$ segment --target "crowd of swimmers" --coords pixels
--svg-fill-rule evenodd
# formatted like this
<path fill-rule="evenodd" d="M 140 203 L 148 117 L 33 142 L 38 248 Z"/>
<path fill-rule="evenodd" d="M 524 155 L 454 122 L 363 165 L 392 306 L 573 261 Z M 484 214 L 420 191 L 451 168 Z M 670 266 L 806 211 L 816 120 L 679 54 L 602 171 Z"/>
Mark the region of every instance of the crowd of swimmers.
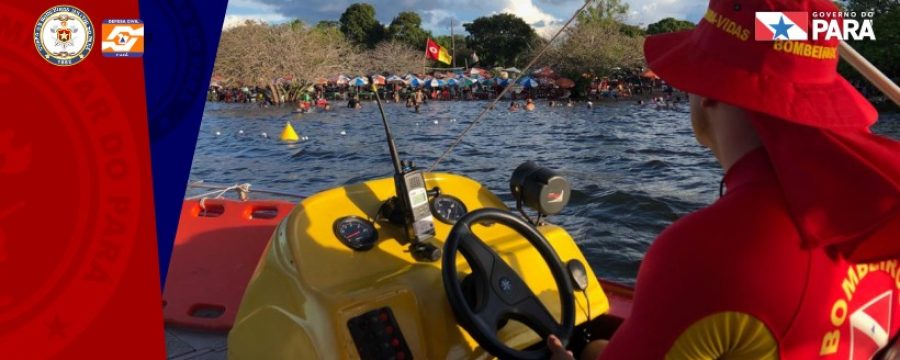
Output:
<path fill-rule="evenodd" d="M 397 89 L 385 91 L 384 97 L 385 102 L 401 103 L 405 101 L 405 106 L 416 113 L 430 100 L 443 100 L 442 93 L 419 88 L 409 91 L 401 91 Z M 251 88 L 248 92 L 234 89 L 222 90 L 211 89 L 209 101 L 238 102 L 253 102 L 261 106 L 274 105 L 265 88 Z M 294 113 L 308 113 L 314 111 L 332 111 L 332 105 L 326 97 L 324 89 L 317 88 L 313 94 L 304 94 L 300 100 L 296 101 Z M 658 109 L 674 109 L 683 99 L 671 86 L 663 86 L 663 96 L 656 96 L 649 99 L 642 98 L 635 101 L 638 106 L 654 106 Z M 509 111 L 514 112 L 521 110 L 530 112 L 535 110 L 537 106 L 534 98 L 525 92 L 525 100 L 523 104 L 513 96 L 508 108 Z M 576 101 L 571 98 L 560 99 L 551 98 L 547 99 L 547 107 L 576 107 Z M 346 94 L 347 108 L 354 109 L 360 109 L 363 105 L 360 94 L 356 92 Z M 591 100 L 599 97 L 590 96 L 584 104 L 589 110 L 595 106 Z"/>

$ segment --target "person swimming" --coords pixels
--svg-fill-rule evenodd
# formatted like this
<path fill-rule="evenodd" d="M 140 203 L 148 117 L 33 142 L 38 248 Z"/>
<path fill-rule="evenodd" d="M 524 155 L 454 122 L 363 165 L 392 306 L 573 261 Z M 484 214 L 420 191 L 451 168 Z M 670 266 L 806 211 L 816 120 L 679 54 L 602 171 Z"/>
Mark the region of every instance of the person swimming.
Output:
<path fill-rule="evenodd" d="M 524 108 L 525 111 L 534 111 L 536 107 L 536 106 L 531 98 L 527 98 L 526 101 Z"/>
<path fill-rule="evenodd" d="M 348 108 L 359 109 L 363 106 L 362 105 L 358 96 L 359 95 L 354 95 L 356 96 L 351 97 L 349 101 L 347 106 Z"/>
<path fill-rule="evenodd" d="M 516 102 L 514 101 L 510 103 L 509 110 L 511 112 L 515 112 L 519 110 L 519 104 Z"/>
<path fill-rule="evenodd" d="M 586 104 L 586 105 L 588 109 L 592 109 L 593 107 L 593 103 L 591 101 L 587 101 Z"/>
<path fill-rule="evenodd" d="M 421 89 L 417 89 L 414 95 L 413 107 L 415 108 L 415 112 L 418 113 L 420 105 L 425 101 L 426 97 L 424 93 Z"/>

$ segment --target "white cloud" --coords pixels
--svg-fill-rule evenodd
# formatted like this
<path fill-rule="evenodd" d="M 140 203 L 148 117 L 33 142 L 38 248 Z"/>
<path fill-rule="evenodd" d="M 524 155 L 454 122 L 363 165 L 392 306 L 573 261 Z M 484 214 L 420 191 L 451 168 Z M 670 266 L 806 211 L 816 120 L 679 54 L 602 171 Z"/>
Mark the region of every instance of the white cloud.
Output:
<path fill-rule="evenodd" d="M 278 23 L 287 21 L 288 18 L 278 13 L 261 13 L 257 14 L 235 15 L 226 15 L 223 24 L 223 30 L 225 30 L 243 25 L 248 20 L 252 20 L 269 23 Z"/>
<path fill-rule="evenodd" d="M 229 0 L 227 10 L 230 14 L 230 12 L 245 10 L 253 10 L 268 13 L 277 11 L 278 7 L 261 1 L 255 0 Z"/>
<path fill-rule="evenodd" d="M 708 2 L 704 0 L 629 0 L 630 8 L 628 22 L 637 25 L 646 26 L 667 17 L 697 22 L 705 11 Z"/>
<path fill-rule="evenodd" d="M 522 18 L 525 22 L 534 27 L 539 36 L 550 38 L 561 25 L 558 24 L 560 20 L 535 6 L 532 0 L 508 0 L 507 5 L 499 12 L 512 14 Z"/>

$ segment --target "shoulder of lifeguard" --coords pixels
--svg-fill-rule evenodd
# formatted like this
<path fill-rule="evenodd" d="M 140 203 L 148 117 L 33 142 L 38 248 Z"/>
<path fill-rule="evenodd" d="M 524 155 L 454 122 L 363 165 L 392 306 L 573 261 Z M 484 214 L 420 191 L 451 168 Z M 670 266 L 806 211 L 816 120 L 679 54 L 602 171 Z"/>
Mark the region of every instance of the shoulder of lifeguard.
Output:
<path fill-rule="evenodd" d="M 718 200 L 709 206 L 684 216 L 666 229 L 659 237 L 660 241 L 677 240 L 682 246 L 686 242 L 701 244 L 708 240 L 718 242 L 724 237 L 732 240 L 739 239 L 784 239 L 795 238 L 799 240 L 799 236 L 793 223 L 782 195 L 777 187 L 760 184 L 746 186 Z M 756 246 L 766 242 L 754 242 L 742 243 L 747 246 Z M 741 242 L 734 244 L 740 246 Z"/>
<path fill-rule="evenodd" d="M 692 359 L 758 359 L 763 360 L 779 358 L 778 345 L 772 333 L 762 321 L 750 315 L 740 312 L 719 312 L 705 317 L 695 322 L 680 334 L 667 353 L 665 359 L 669 360 Z"/>

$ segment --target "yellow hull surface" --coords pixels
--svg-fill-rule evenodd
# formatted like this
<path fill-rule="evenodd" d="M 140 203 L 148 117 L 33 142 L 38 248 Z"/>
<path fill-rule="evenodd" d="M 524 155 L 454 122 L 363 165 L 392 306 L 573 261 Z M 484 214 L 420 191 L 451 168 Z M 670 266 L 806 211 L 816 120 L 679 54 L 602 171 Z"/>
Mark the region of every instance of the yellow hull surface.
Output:
<path fill-rule="evenodd" d="M 229 359 L 359 359 L 360 355 L 347 324 L 351 319 L 374 310 L 389 307 L 412 356 L 421 359 L 491 358 L 456 322 L 446 298 L 442 282 L 440 262 L 421 262 L 414 260 L 406 246 L 397 239 L 405 239 L 403 227 L 384 222 L 375 222 L 379 242 L 369 251 L 352 251 L 336 237 L 333 225 L 340 217 L 353 216 L 373 220 L 382 204 L 396 194 L 393 179 L 387 178 L 327 190 L 304 200 L 278 225 L 252 277 L 242 300 L 235 324 L 228 336 Z M 492 248 L 514 269 L 558 320 L 560 315 L 559 295 L 553 278 L 543 259 L 530 243 L 507 227 L 487 224 L 473 226 L 473 232 Z M 459 198 L 469 211 L 486 207 L 507 209 L 503 202 L 485 187 L 472 179 L 448 173 L 425 173 L 427 188 L 440 187 L 442 193 Z M 564 263 L 574 258 L 587 265 L 586 259 L 565 229 L 552 225 L 538 227 Z M 500 339 L 513 348 L 522 349 L 542 340 L 522 324 L 511 321 L 497 333 Z M 588 266 L 588 295 L 592 317 L 608 311 L 609 303 L 594 274 Z M 587 321 L 587 299 L 580 293 L 576 293 L 576 325 Z M 434 244 L 441 247 L 453 226 L 435 219 L 436 237 Z M 467 274 L 470 270 L 462 256 L 457 256 L 457 269 Z"/>

